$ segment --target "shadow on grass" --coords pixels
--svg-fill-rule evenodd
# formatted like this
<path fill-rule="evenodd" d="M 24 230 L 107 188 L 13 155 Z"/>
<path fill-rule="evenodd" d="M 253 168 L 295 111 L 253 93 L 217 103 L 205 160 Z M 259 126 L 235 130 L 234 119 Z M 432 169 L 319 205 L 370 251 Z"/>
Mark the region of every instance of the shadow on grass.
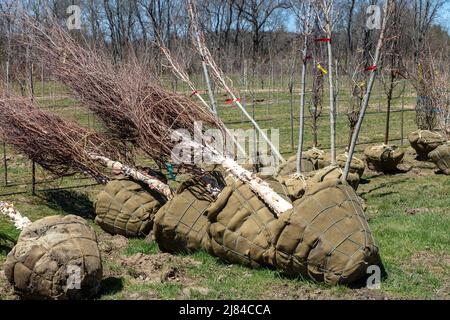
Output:
<path fill-rule="evenodd" d="M 5 234 L 1 233 L 0 234 L 0 254 L 2 255 L 6 255 L 11 251 L 15 244 L 15 239 Z"/>
<path fill-rule="evenodd" d="M 71 190 L 55 190 L 53 191 L 45 191 L 42 196 L 43 200 L 47 202 L 47 206 L 53 209 L 57 210 L 61 210 L 65 213 L 80 216 L 84 218 L 95 218 L 95 211 L 94 206 L 92 202 L 86 194 Z"/>
<path fill-rule="evenodd" d="M 103 295 L 107 295 L 114 294 L 123 290 L 123 279 L 121 278 L 113 277 L 109 277 L 102 280 L 101 285 L 100 296 Z"/>

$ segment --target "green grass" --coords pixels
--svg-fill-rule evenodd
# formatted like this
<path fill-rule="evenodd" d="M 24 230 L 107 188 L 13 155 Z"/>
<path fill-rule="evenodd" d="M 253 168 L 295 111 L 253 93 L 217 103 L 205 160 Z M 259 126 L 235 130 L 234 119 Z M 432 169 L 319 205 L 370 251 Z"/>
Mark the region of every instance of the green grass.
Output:
<path fill-rule="evenodd" d="M 361 185 L 358 191 L 368 205 L 367 214 L 370 225 L 380 250 L 387 274 L 377 294 L 394 298 L 449 298 L 448 283 L 450 279 L 449 265 L 442 262 L 439 258 L 450 259 L 450 180 L 448 176 L 434 175 L 417 176 L 410 174 L 395 175 L 365 176 L 368 182 Z M 180 256 L 198 262 L 179 266 L 190 281 L 186 283 L 162 282 L 136 282 L 130 276 L 124 275 L 122 265 L 114 261 L 104 261 L 104 269 L 117 276 L 104 279 L 102 299 L 143 298 L 176 299 L 185 297 L 185 288 L 194 287 L 207 288 L 204 292 L 191 291 L 189 299 L 260 299 L 273 298 L 277 299 L 302 298 L 366 298 L 366 291 L 356 290 L 341 286 L 332 287 L 301 278 L 293 279 L 284 276 L 275 270 L 264 269 L 254 270 L 242 266 L 226 264 L 204 252 Z M 96 195 L 101 188 L 90 180 L 77 175 L 53 181 L 49 174 L 38 168 L 37 173 L 37 196 L 31 196 L 31 165 L 27 159 L 15 153 L 8 147 L 9 187 L 0 182 L 0 194 L 12 194 L 0 196 L 0 200 L 13 202 L 19 210 L 34 220 L 53 214 L 79 214 L 87 218 L 98 233 L 104 232 L 92 221 L 93 209 Z M 264 128 L 275 128 L 280 130 L 280 149 L 286 156 L 290 156 L 289 97 L 287 93 L 256 92 L 255 97 L 266 101 L 255 105 L 256 119 L 270 119 L 259 123 Z M 63 88 L 55 84 L 46 84 L 43 91 L 48 92 L 51 87 L 57 98 L 38 98 L 41 105 L 60 115 L 97 129 L 101 129 L 101 123 L 70 99 Z M 360 143 L 383 139 L 385 114 L 376 113 L 367 115 L 360 136 Z M 132 239 L 122 253 L 125 257 L 137 254 L 156 255 L 160 251 L 155 243 L 148 244 L 144 239 Z M 237 108 L 221 105 L 218 111 L 225 122 L 236 121 L 229 128 L 252 128 L 248 122 L 240 123 L 241 115 Z M 347 125 L 344 102 L 341 102 L 337 127 L 338 133 L 338 144 L 344 146 L 347 142 Z M 319 123 L 319 141 L 325 149 L 328 145 L 329 132 L 327 110 L 325 108 Z M 0 217 L 0 236 L 16 240 L 19 234 L 4 217 Z M 400 137 L 401 112 L 391 114 L 391 137 L 396 139 Z M 415 129 L 414 112 L 404 112 L 404 135 Z M 0 257 L 1 265 L 13 243 L 0 238 L 2 246 Z M 383 101 L 379 101 L 375 93 L 369 111 L 377 111 L 379 103 L 383 109 Z M 306 136 L 306 147 L 310 145 L 312 133 L 307 119 Z M 406 210 L 414 208 L 429 209 L 414 215 L 407 214 Z M 298 115 L 298 94 L 294 102 L 294 115 Z M 414 98 L 408 95 L 405 99 L 406 104 L 414 103 Z M 393 109 L 400 109 L 400 101 L 396 100 Z M 4 168 L 0 165 L 0 177 L 4 176 Z M 295 140 L 298 133 L 295 128 L 294 134 Z M 360 145 L 358 153 L 365 147 Z M 7 297 L 0 293 L 0 299 Z"/>
<path fill-rule="evenodd" d="M 145 240 L 141 239 L 131 239 L 125 251 L 126 256 L 127 255 L 133 255 L 137 253 L 149 254 L 153 254 L 158 252 L 158 248 L 157 243 L 153 242 L 149 245 Z"/>

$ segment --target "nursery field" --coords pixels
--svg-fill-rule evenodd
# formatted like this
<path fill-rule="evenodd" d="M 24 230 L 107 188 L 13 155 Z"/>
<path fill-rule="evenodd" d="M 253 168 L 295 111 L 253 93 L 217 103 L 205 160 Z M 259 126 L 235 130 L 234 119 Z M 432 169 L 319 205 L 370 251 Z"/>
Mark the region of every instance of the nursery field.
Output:
<path fill-rule="evenodd" d="M 380 289 L 352 288 L 341 286 L 329 286 L 301 278 L 289 278 L 274 270 L 265 269 L 255 270 L 240 266 L 226 264 L 204 252 L 186 255 L 171 255 L 161 252 L 151 239 L 127 239 L 121 236 L 112 236 L 105 233 L 93 222 L 96 195 L 102 187 L 89 178 L 80 175 L 55 179 L 38 167 L 36 174 L 36 196 L 31 195 L 31 164 L 27 159 L 7 147 L 8 167 L 8 187 L 3 182 L 5 167 L 0 165 L 0 201 L 10 201 L 33 221 L 45 216 L 57 214 L 75 214 L 87 218 L 98 234 L 103 261 L 104 277 L 100 299 L 342 299 L 450 299 L 450 177 L 436 173 L 433 163 L 414 161 L 414 155 L 406 138 L 407 134 L 416 129 L 413 110 L 415 98 L 406 91 L 403 99 L 396 100 L 391 118 L 391 143 L 401 146 L 406 150 L 405 167 L 412 168 L 408 172 L 383 176 L 367 169 L 357 193 L 365 200 L 367 206 L 366 215 L 380 250 L 382 259 L 387 275 L 382 281 Z M 247 107 L 255 116 L 262 128 L 279 130 L 281 152 L 286 159 L 296 151 L 291 149 L 291 135 L 297 140 L 298 130 L 291 131 L 289 115 L 290 111 L 289 94 L 284 90 L 270 91 L 261 89 L 246 97 L 248 102 L 252 99 L 260 101 L 252 108 L 249 102 Z M 39 83 L 36 87 L 37 101 L 43 106 L 66 118 L 76 120 L 85 125 L 101 129 L 99 122 L 68 96 L 64 89 L 55 86 L 51 97 L 39 91 Z M 382 143 L 385 123 L 384 105 L 380 94 L 375 92 L 363 125 L 356 156 L 360 157 L 363 149 L 369 144 Z M 220 102 L 226 98 L 218 95 L 220 116 L 230 129 L 251 128 L 251 124 L 242 120 L 239 110 Z M 0 221 L 0 267 L 18 236 L 18 232 L 1 216 Z M 343 152 L 348 139 L 348 124 L 345 113 L 346 101 L 342 98 L 338 104 L 337 142 L 339 152 Z M 325 107 L 319 122 L 318 139 L 322 149 L 327 149 L 329 144 L 328 111 Z M 0 299 L 15 299 L 2 271 L 0 277 Z M 307 118 L 306 139 L 306 148 L 311 146 L 312 132 Z M 298 115 L 298 93 L 293 102 L 293 115 Z M 295 118 L 294 128 L 298 126 Z M 344 89 L 342 96 L 347 96 Z"/>

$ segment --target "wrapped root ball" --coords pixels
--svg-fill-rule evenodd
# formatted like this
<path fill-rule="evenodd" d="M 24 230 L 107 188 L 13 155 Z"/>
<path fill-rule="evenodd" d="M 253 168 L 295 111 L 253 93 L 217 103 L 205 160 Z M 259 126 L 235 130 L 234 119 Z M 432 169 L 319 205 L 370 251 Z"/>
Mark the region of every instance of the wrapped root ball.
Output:
<path fill-rule="evenodd" d="M 450 142 L 447 142 L 447 143 L 440 146 L 436 148 L 436 149 L 429 153 L 429 157 L 445 175 L 450 175 Z"/>
<path fill-rule="evenodd" d="M 202 248 L 208 251 L 210 246 L 210 240 L 208 232 L 210 223 L 206 215 L 206 210 L 214 200 L 205 188 L 193 180 L 188 180 L 181 185 L 175 196 L 171 199 L 156 213 L 153 228 L 153 234 L 157 243 L 161 250 L 169 252 L 183 252 L 188 251 L 192 252 Z"/>
<path fill-rule="evenodd" d="M 413 132 L 408 135 L 408 139 L 412 148 L 417 152 L 418 158 L 424 160 L 428 158 L 428 154 L 439 146 L 445 143 L 446 140 L 440 133 L 427 130 L 418 130 Z"/>
<path fill-rule="evenodd" d="M 294 202 L 294 209 L 283 213 L 278 220 L 271 224 L 270 228 L 276 236 L 273 241 L 275 249 L 273 264 L 289 274 L 296 275 L 300 274 L 307 275 L 316 280 L 332 284 L 349 284 L 359 280 L 364 277 L 368 266 L 381 263 L 377 248 L 364 215 L 362 207 L 356 194 L 352 188 L 338 180 L 330 179 L 309 187 L 302 198 Z"/>
<path fill-rule="evenodd" d="M 305 193 L 307 189 L 310 185 L 314 185 L 318 183 L 327 180 L 331 180 L 340 179 L 343 173 L 342 169 L 338 167 L 333 167 L 329 166 L 309 173 L 300 178 L 293 176 L 278 177 L 278 181 L 280 181 L 286 188 L 289 198 L 293 201 L 300 199 Z M 360 182 L 360 178 L 358 174 L 349 172 L 347 179 L 348 184 L 354 189 L 357 190 Z"/>
<path fill-rule="evenodd" d="M 366 148 L 364 152 L 366 157 L 366 160 L 370 169 L 375 171 L 382 172 L 393 172 L 397 170 L 397 166 L 402 162 L 404 156 L 404 152 L 395 146 L 379 145 L 375 146 L 370 146 Z"/>
<path fill-rule="evenodd" d="M 92 297 L 99 291 L 102 274 L 102 265 L 95 232 L 82 217 L 69 215 L 67 216 L 50 216 L 37 221 L 24 229 L 20 235 L 17 244 L 8 255 L 4 266 L 6 275 L 9 281 L 20 296 L 30 299 L 80 299 Z"/>
<path fill-rule="evenodd" d="M 357 174 L 361 178 L 363 174 L 365 169 L 365 164 L 363 160 L 356 158 L 358 157 L 353 156 L 352 159 L 349 172 L 352 173 Z M 318 168 L 320 169 L 325 168 L 331 165 L 331 155 L 329 154 L 323 154 L 319 160 L 320 164 Z M 340 154 L 336 156 L 336 163 L 340 168 L 344 168 L 347 160 L 348 158 L 348 154 L 344 153 L 345 154 Z"/>
<path fill-rule="evenodd" d="M 283 163 L 278 167 L 277 174 L 279 176 L 285 176 L 290 175 L 296 173 L 297 169 L 297 156 L 293 156 L 287 159 L 287 161 Z M 312 159 L 303 156 L 301 164 L 301 168 L 302 172 L 310 172 L 316 169 L 314 162 Z"/>
<path fill-rule="evenodd" d="M 103 230 L 111 234 L 117 234 L 129 237 L 145 237 L 152 229 L 154 216 L 159 209 L 166 201 L 164 196 L 142 184 L 126 178 L 119 178 L 109 182 L 99 194 L 95 205 L 96 217 L 95 221 Z"/>
<path fill-rule="evenodd" d="M 227 185 L 222 191 L 215 202 L 208 209 L 208 217 L 211 222 L 210 230 L 211 238 L 211 245 L 213 254 L 228 262 L 240 264 L 255 267 L 267 265 L 271 265 L 271 241 L 274 235 L 267 226 L 276 219 L 275 215 L 257 195 L 243 182 L 236 180 L 232 177 L 227 177 Z M 279 182 L 266 178 L 266 182 L 270 184 L 275 191 L 280 194 L 283 198 L 288 199 L 287 195 L 284 194 L 283 187 Z"/>

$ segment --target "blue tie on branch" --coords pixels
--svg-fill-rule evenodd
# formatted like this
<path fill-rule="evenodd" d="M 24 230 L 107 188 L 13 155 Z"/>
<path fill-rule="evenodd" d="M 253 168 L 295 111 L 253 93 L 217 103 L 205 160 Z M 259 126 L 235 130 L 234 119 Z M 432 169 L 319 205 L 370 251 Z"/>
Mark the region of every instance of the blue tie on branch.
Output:
<path fill-rule="evenodd" d="M 175 181 L 175 179 L 176 179 L 174 174 L 173 173 L 173 168 L 171 163 L 167 163 L 167 166 L 169 174 L 171 179 Z"/>

